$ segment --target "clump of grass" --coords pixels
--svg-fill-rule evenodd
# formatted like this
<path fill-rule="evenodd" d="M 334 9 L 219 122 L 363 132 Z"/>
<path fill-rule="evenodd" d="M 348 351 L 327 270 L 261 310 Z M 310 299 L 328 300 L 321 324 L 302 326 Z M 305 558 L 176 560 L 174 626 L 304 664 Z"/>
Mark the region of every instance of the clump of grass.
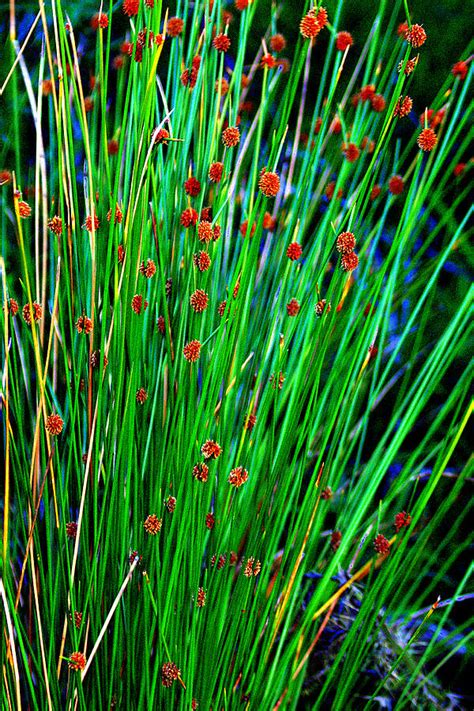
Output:
<path fill-rule="evenodd" d="M 42 7 L 24 45 L 17 43 L 13 13 L 9 45 L 16 60 L 1 89 L 10 100 L 10 147 L 2 148 L 3 436 L 5 451 L 2 596 L 2 702 L 5 708 L 237 708 L 372 707 L 378 703 L 403 705 L 452 702 L 462 679 L 444 689 L 439 677 L 457 650 L 472 651 L 472 621 L 466 610 L 471 569 L 460 574 L 473 536 L 467 531 L 472 467 L 464 442 L 470 414 L 471 365 L 463 366 L 469 343 L 472 290 L 465 276 L 470 232 L 468 137 L 472 72 L 468 58 L 433 91 L 432 107 L 414 107 L 408 94 L 429 43 L 429 25 L 420 28 L 405 4 L 380 2 L 369 37 L 346 37 L 343 0 L 327 8 L 304 6 L 291 43 L 278 33 L 282 7 L 237 1 L 231 11 L 218 0 L 164 8 L 161 1 L 126 1 L 123 7 L 100 7 L 88 31 L 70 21 L 66 2 Z M 35 126 L 31 169 L 20 130 L 25 119 Z M 256 45 L 252 28 L 264 12 L 269 28 Z M 27 52 L 40 42 L 44 38 L 38 63 Z"/>

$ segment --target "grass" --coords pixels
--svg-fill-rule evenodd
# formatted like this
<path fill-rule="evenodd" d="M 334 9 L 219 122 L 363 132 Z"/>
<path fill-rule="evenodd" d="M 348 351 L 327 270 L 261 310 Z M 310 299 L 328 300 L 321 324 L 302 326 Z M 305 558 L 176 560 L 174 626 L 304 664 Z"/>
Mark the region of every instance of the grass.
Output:
<path fill-rule="evenodd" d="M 95 31 L 70 23 L 67 2 L 40 7 L 38 22 L 24 46 L 16 38 L 14 16 L 6 46 L 11 59 L 1 78 L 7 116 L 1 193 L 3 326 L 2 416 L 5 459 L 2 577 L 2 704 L 4 708 L 191 708 L 195 699 L 202 709 L 376 708 L 384 700 L 393 707 L 454 708 L 466 691 L 464 661 L 472 651 L 471 487 L 472 465 L 466 438 L 472 411 L 471 385 L 472 289 L 468 276 L 472 210 L 468 202 L 472 66 L 462 81 L 446 66 L 446 82 L 432 91 L 437 145 L 429 154 L 418 149 L 420 105 L 402 120 L 393 116 L 396 103 L 418 79 L 396 71 L 418 52 L 395 32 L 400 21 L 422 22 L 405 3 L 380 1 L 369 34 L 344 53 L 335 48 L 336 31 L 345 30 L 343 0 L 329 7 L 329 24 L 314 43 L 296 33 L 285 50 L 290 66 L 259 66 L 285 7 L 254 4 L 234 13 L 227 56 L 213 49 L 211 28 L 222 29 L 222 2 L 180 2 L 169 10 L 156 0 L 125 23 L 119 6 L 104 6 L 109 26 Z M 221 238 L 201 244 L 196 226 L 183 227 L 181 213 L 191 206 L 200 215 L 206 207 Z M 141 61 L 135 61 L 137 35 L 144 29 L 165 36 L 173 14 L 185 19 L 183 34 L 143 48 Z M 343 272 L 335 238 L 347 230 L 357 236 L 358 269 Z M 386 98 L 383 112 L 350 98 L 370 83 Z M 266 198 L 258 187 L 264 167 L 281 178 L 276 197 Z M 207 439 L 220 444 L 220 455 L 207 461 L 207 482 L 196 476 Z M 179 77 L 199 53 L 201 61 L 194 88 L 184 86 Z M 239 126 L 240 142 L 232 149 L 222 144 L 224 126 Z M 208 308 L 196 314 L 189 299 L 198 288 L 208 295 Z M 267 12 L 266 45 L 256 42 L 252 27 Z M 182 350 L 195 339 L 201 343 L 199 359 L 189 363 Z M 207 173 L 215 160 L 223 163 L 223 180 L 212 184 Z M 201 250 L 210 255 L 210 269 L 200 272 L 192 257 Z M 201 182 L 199 195 L 187 196 L 183 184 L 192 175 Z M 350 163 L 342 151 L 344 140 L 359 147 L 358 159 Z M 237 489 L 227 478 L 239 466 L 249 478 Z M 302 245 L 302 257 L 292 262 L 286 253 L 291 242 Z M 403 177 L 403 193 L 391 194 L 389 178 Z M 50 433 L 50 414 L 61 416 L 61 432 Z M 139 269 L 150 258 L 157 270 L 149 279 Z M 92 332 L 77 332 L 82 316 L 91 318 Z M 131 56 L 119 52 L 123 40 L 135 43 Z M 408 511 L 405 525 L 396 531 L 394 516 Z M 63 221 L 56 235 L 47 224 L 56 215 Z M 298 299 L 299 313 L 289 317 L 287 303 Z M 31 320 L 33 302 L 42 306 L 42 318 Z M 154 143 L 159 129 L 165 128 L 170 140 Z M 22 218 L 22 201 L 30 203 L 32 216 Z M 162 666 L 172 663 L 169 686 Z M 35 140 L 24 142 L 25 125 Z M 99 225 L 84 225 L 95 214 Z"/>

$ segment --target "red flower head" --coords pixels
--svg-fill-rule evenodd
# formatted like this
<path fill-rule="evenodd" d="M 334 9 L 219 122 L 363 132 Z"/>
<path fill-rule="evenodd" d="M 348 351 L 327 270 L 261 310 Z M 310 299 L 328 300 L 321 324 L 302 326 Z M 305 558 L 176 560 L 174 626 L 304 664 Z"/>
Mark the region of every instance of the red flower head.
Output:
<path fill-rule="evenodd" d="M 374 548 L 376 552 L 380 555 L 385 555 L 389 553 L 390 549 L 390 544 L 387 538 L 381 534 L 378 534 L 374 541 Z"/>
<path fill-rule="evenodd" d="M 171 496 L 168 496 L 164 503 L 168 513 L 172 514 L 174 511 L 176 506 L 176 502 L 177 502 L 176 498 L 170 495 Z"/>
<path fill-rule="evenodd" d="M 354 234 L 351 232 L 343 232 L 337 237 L 336 244 L 337 251 L 343 254 L 347 254 L 353 251 L 356 244 L 356 240 Z"/>
<path fill-rule="evenodd" d="M 161 673 L 162 679 L 162 685 L 165 687 L 171 687 L 173 683 L 177 680 L 180 674 L 180 671 L 176 664 L 172 662 L 168 662 L 163 664 Z"/>
<path fill-rule="evenodd" d="M 100 222 L 97 216 L 97 215 L 92 216 L 87 216 L 85 221 L 84 226 L 87 231 L 92 232 L 92 231 L 94 227 L 94 232 L 98 230 L 100 226 Z"/>
<path fill-rule="evenodd" d="M 374 111 L 378 112 L 382 112 L 385 108 L 386 104 L 384 97 L 380 94 L 373 94 L 373 95 L 370 99 L 371 104 Z"/>
<path fill-rule="evenodd" d="M 342 539 L 342 535 L 340 531 L 336 530 L 331 533 L 331 546 L 334 552 L 336 552 L 340 545 Z"/>
<path fill-rule="evenodd" d="M 18 303 L 15 299 L 11 298 L 6 302 L 6 312 L 11 314 L 13 318 L 18 313 L 19 307 Z"/>
<path fill-rule="evenodd" d="M 1 170 L 0 171 L 0 186 L 3 185 L 10 183 L 12 178 L 11 172 L 7 170 L 3 169 Z"/>
<path fill-rule="evenodd" d="M 410 45 L 414 48 L 418 48 L 422 46 L 425 42 L 427 38 L 426 33 L 422 26 L 417 24 L 413 24 L 407 31 L 405 34 L 405 38 Z"/>
<path fill-rule="evenodd" d="M 272 50 L 277 53 L 281 52 L 286 46 L 286 41 L 285 37 L 281 34 L 277 33 L 270 38 L 270 46 Z"/>
<path fill-rule="evenodd" d="M 193 255 L 193 263 L 199 270 L 203 272 L 208 270 L 211 265 L 211 260 L 207 252 L 201 251 Z"/>
<path fill-rule="evenodd" d="M 68 665 L 71 670 L 76 671 L 81 671 L 85 668 L 86 664 L 86 658 L 83 653 L 77 651 L 72 653 L 69 659 Z"/>
<path fill-rule="evenodd" d="M 360 154 L 358 147 L 353 143 L 349 143 L 343 150 L 346 160 L 351 163 L 355 162 L 358 158 Z"/>
<path fill-rule="evenodd" d="M 262 193 L 265 197 L 275 197 L 280 189 L 280 181 L 279 177 L 276 173 L 272 172 L 268 172 L 264 169 L 260 174 L 259 183 L 259 188 Z"/>
<path fill-rule="evenodd" d="M 146 532 L 150 535 L 155 535 L 161 530 L 162 524 L 162 519 L 158 518 L 155 514 L 149 514 L 145 520 L 143 525 Z"/>
<path fill-rule="evenodd" d="M 223 163 L 219 162 L 215 162 L 210 165 L 208 174 L 209 178 L 212 182 L 219 183 L 222 178 L 224 167 Z"/>
<path fill-rule="evenodd" d="M 298 301 L 294 298 L 292 298 L 288 303 L 286 306 L 288 316 L 293 317 L 297 315 L 300 309 L 300 305 Z"/>
<path fill-rule="evenodd" d="M 341 260 L 341 269 L 346 272 L 351 272 L 355 270 L 358 266 L 359 260 L 355 252 L 350 252 L 342 255 Z"/>
<path fill-rule="evenodd" d="M 413 72 L 416 66 L 418 61 L 418 57 L 406 61 L 406 65 L 403 60 L 399 63 L 398 67 L 398 71 L 400 74 L 405 64 L 404 73 L 407 77 L 408 76 Z"/>
<path fill-rule="evenodd" d="M 62 231 L 62 220 L 59 216 L 55 215 L 48 222 L 48 226 L 49 230 L 58 236 L 61 235 Z"/>
<path fill-rule="evenodd" d="M 157 131 L 157 132 L 155 136 L 154 143 L 154 145 L 159 145 L 161 144 L 168 145 L 169 133 L 166 129 L 162 128 Z"/>
<path fill-rule="evenodd" d="M 184 26 L 184 22 L 181 18 L 177 17 L 173 17 L 168 20 L 167 27 L 167 34 L 171 37 L 178 37 L 183 31 Z"/>
<path fill-rule="evenodd" d="M 136 294 L 132 299 L 131 305 L 132 309 L 137 315 L 141 314 L 142 310 L 145 311 L 148 305 L 148 301 L 144 300 L 143 296 Z"/>
<path fill-rule="evenodd" d="M 310 12 L 302 18 L 300 22 L 300 32 L 302 36 L 306 39 L 313 39 L 318 35 L 322 28 L 316 16 L 311 12 Z"/>
<path fill-rule="evenodd" d="M 406 32 L 409 30 L 407 22 L 403 22 L 398 25 L 397 30 L 397 36 L 405 38 Z"/>
<path fill-rule="evenodd" d="M 91 19 L 91 27 L 95 30 L 99 29 L 97 28 L 106 29 L 109 23 L 107 15 L 103 13 L 95 14 Z"/>
<path fill-rule="evenodd" d="M 54 414 L 49 415 L 46 421 L 45 426 L 46 429 L 50 435 L 55 436 L 60 434 L 63 428 L 63 422 L 62 418 L 58 415 L 53 413 Z"/>
<path fill-rule="evenodd" d="M 336 135 L 340 134 L 342 130 L 342 125 L 340 120 L 338 116 L 335 116 L 329 127 L 329 132 Z"/>
<path fill-rule="evenodd" d="M 374 95 L 375 93 L 375 85 L 371 84 L 370 85 L 366 85 L 361 88 L 360 93 L 360 99 L 365 102 L 366 101 L 370 101 Z"/>
<path fill-rule="evenodd" d="M 147 262 L 142 261 L 139 268 L 139 272 L 144 276 L 149 279 L 155 275 L 156 271 L 156 265 L 152 259 L 147 259 Z"/>
<path fill-rule="evenodd" d="M 209 298 L 206 292 L 198 288 L 190 297 L 190 304 L 193 309 L 196 313 L 200 313 L 207 309 L 209 301 Z"/>
<path fill-rule="evenodd" d="M 190 362 L 194 362 L 198 360 L 200 356 L 201 344 L 199 340 L 193 340 L 184 346 L 183 350 L 183 354 L 186 360 Z"/>
<path fill-rule="evenodd" d="M 277 65 L 277 61 L 273 55 L 269 53 L 267 53 L 262 56 L 260 65 L 262 69 L 263 68 L 268 67 L 268 69 L 272 69 Z"/>
<path fill-rule="evenodd" d="M 185 181 L 184 186 L 186 194 L 190 195 L 191 197 L 195 197 L 199 195 L 201 188 L 200 182 L 194 177 L 190 177 L 189 179 Z"/>
<path fill-rule="evenodd" d="M 196 464 L 193 468 L 193 476 L 199 481 L 205 483 L 208 478 L 209 468 L 205 463 L 201 462 Z"/>
<path fill-rule="evenodd" d="M 350 32 L 342 31 L 337 34 L 336 41 L 336 48 L 340 51 L 344 52 L 347 48 L 353 45 L 353 38 Z"/>
<path fill-rule="evenodd" d="M 331 305 L 330 303 L 328 304 L 326 299 L 320 299 L 315 306 L 315 313 L 318 318 L 322 316 L 324 312 L 329 313 L 331 310 Z"/>
<path fill-rule="evenodd" d="M 30 217 L 31 215 L 32 210 L 29 204 L 23 200 L 19 200 L 18 202 L 18 206 L 20 218 L 24 219 Z"/>
<path fill-rule="evenodd" d="M 181 224 L 186 228 L 196 225 L 199 216 L 196 210 L 190 207 L 184 210 L 181 214 L 180 219 Z"/>
<path fill-rule="evenodd" d="M 242 486 L 248 479 L 248 471 L 240 466 L 239 467 L 232 469 L 229 475 L 228 480 L 229 483 L 236 488 Z"/>
<path fill-rule="evenodd" d="M 72 521 L 67 523 L 66 522 L 65 528 L 67 537 L 71 539 L 75 539 L 76 538 L 78 526 L 76 522 Z"/>
<path fill-rule="evenodd" d="M 215 49 L 219 52 L 223 52 L 223 53 L 227 52 L 230 46 L 231 42 L 230 38 L 226 34 L 220 33 L 214 38 L 212 43 Z"/>
<path fill-rule="evenodd" d="M 468 66 L 467 62 L 463 61 L 459 61 L 454 64 L 452 68 L 451 73 L 462 81 L 466 78 L 468 71 Z"/>
<path fill-rule="evenodd" d="M 388 185 L 390 193 L 394 195 L 398 195 L 402 193 L 404 189 L 404 182 L 402 177 L 398 175 L 395 175 L 390 178 Z"/>
<path fill-rule="evenodd" d="M 223 131 L 222 136 L 222 140 L 224 145 L 228 148 L 235 147 L 239 143 L 240 139 L 240 132 L 238 127 L 234 126 L 229 126 Z"/>
<path fill-rule="evenodd" d="M 288 247 L 286 253 L 287 257 L 292 261 L 298 261 L 302 254 L 302 248 L 300 244 L 296 242 L 292 242 Z"/>
<path fill-rule="evenodd" d="M 222 449 L 218 443 L 212 440 L 206 440 L 206 442 L 202 445 L 201 450 L 202 455 L 206 459 L 217 459 L 220 455 L 222 453 Z"/>
<path fill-rule="evenodd" d="M 204 589 L 205 588 L 199 587 L 198 590 L 196 602 L 197 607 L 203 607 L 205 606 L 206 598 L 206 593 Z M 197 708 L 197 704 L 195 700 L 193 698 L 192 705 L 191 709 L 195 709 Z M 206 526 L 207 524 L 207 515 L 206 517 Z M 212 516 L 212 514 L 208 514 L 208 516 Z"/>
<path fill-rule="evenodd" d="M 145 388 L 141 387 L 137 390 L 136 395 L 136 402 L 141 405 L 143 405 L 146 401 L 148 397 L 148 394 Z"/>
<path fill-rule="evenodd" d="M 437 142 L 437 136 L 432 128 L 424 128 L 418 136 L 417 143 L 420 149 L 426 152 L 430 152 L 435 146 Z"/>
<path fill-rule="evenodd" d="M 122 7 L 123 11 L 127 16 L 132 17 L 137 15 L 139 11 L 139 0 L 124 0 Z"/>
<path fill-rule="evenodd" d="M 404 511 L 396 514 L 394 523 L 397 534 L 403 527 L 408 527 L 410 524 L 412 519 L 411 515 Z"/>
<path fill-rule="evenodd" d="M 380 195 L 381 189 L 379 185 L 374 185 L 372 189 L 370 194 L 370 198 L 372 201 L 374 200 Z"/>
<path fill-rule="evenodd" d="M 75 326 L 78 333 L 84 333 L 87 335 L 92 332 L 93 327 L 92 320 L 88 317 L 82 314 L 77 320 Z"/>
<path fill-rule="evenodd" d="M 239 230 L 242 236 L 245 238 L 249 230 L 248 231 L 249 224 L 248 220 L 246 220 L 240 225 Z M 251 227 L 249 236 L 252 238 L 256 230 L 256 223 L 254 222 Z"/>
<path fill-rule="evenodd" d="M 267 210 L 264 214 L 263 224 L 263 228 L 273 232 L 276 228 L 277 226 L 277 222 Z"/>
<path fill-rule="evenodd" d="M 22 315 L 25 322 L 30 326 L 32 321 L 31 316 L 33 314 L 33 320 L 38 321 L 42 318 L 42 307 L 38 303 L 34 302 L 31 305 L 31 311 L 30 309 L 30 305 L 28 304 L 25 305 L 22 310 Z"/>
<path fill-rule="evenodd" d="M 413 103 L 412 99 L 408 96 L 400 97 L 395 107 L 394 112 L 394 116 L 401 118 L 408 116 L 412 109 Z"/>
<path fill-rule="evenodd" d="M 234 0 L 234 4 L 236 9 L 240 11 L 244 10 L 248 7 L 250 0 Z"/>
<path fill-rule="evenodd" d="M 198 223 L 197 228 L 197 232 L 199 241 L 205 244 L 209 243 L 213 239 L 213 234 L 212 223 L 206 220 L 203 220 Z"/>

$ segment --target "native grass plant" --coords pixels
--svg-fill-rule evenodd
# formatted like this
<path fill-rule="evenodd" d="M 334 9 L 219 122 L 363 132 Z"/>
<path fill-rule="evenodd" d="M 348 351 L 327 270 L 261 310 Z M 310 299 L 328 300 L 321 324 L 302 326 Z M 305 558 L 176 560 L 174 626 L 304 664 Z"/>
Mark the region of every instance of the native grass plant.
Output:
<path fill-rule="evenodd" d="M 14 13 L 2 79 L 7 138 L 1 150 L 3 337 L 2 413 L 5 460 L 2 582 L 2 708 L 48 709 L 406 708 L 461 708 L 463 662 L 472 651 L 472 570 L 469 566 L 472 465 L 466 448 L 472 369 L 467 363 L 472 291 L 466 274 L 472 225 L 468 208 L 471 47 L 434 91 L 431 107 L 415 106 L 409 95 L 429 40 L 429 24 L 400 2 L 373 4 L 372 31 L 355 43 L 344 23 L 344 1 L 301 9 L 291 42 L 278 31 L 285 4 L 182 2 L 168 9 L 158 0 L 125 0 L 123 6 L 100 6 L 87 32 L 69 19 L 67 1 L 42 5 L 26 39 L 16 42 Z M 266 36 L 256 39 L 253 26 L 265 17 Z M 29 145 L 22 140 L 22 121 L 33 127 Z"/>

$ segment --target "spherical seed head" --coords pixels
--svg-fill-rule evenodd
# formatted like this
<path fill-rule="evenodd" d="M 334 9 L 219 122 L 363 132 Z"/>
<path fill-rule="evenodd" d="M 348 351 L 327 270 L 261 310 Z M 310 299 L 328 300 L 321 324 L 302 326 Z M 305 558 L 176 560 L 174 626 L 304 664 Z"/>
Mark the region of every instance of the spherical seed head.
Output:
<path fill-rule="evenodd" d="M 413 103 L 411 97 L 407 96 L 403 97 L 400 97 L 395 107 L 394 112 L 394 116 L 401 118 L 408 116 L 412 109 Z"/>
<path fill-rule="evenodd" d="M 181 18 L 177 17 L 173 17 L 168 20 L 167 27 L 167 33 L 170 37 L 174 38 L 179 36 L 183 31 L 184 26 L 184 22 Z"/>
<path fill-rule="evenodd" d="M 405 35 L 409 28 L 407 22 L 403 22 L 398 25 L 397 30 L 397 34 L 400 38 L 401 37 L 405 38 Z"/>
<path fill-rule="evenodd" d="M 202 313 L 208 307 L 209 299 L 207 294 L 204 290 L 198 289 L 190 296 L 190 304 L 193 309 L 196 313 Z"/>
<path fill-rule="evenodd" d="M 274 197 L 278 194 L 280 187 L 280 181 L 279 176 L 275 173 L 266 171 L 262 173 L 259 179 L 259 188 L 262 193 L 265 197 Z"/>
<path fill-rule="evenodd" d="M 139 404 L 143 405 L 146 401 L 148 397 L 148 394 L 145 388 L 141 387 L 137 390 L 136 395 L 136 402 Z"/>
<path fill-rule="evenodd" d="M 328 304 L 326 299 L 322 299 L 317 302 L 317 303 L 315 307 L 315 312 L 317 317 L 321 317 L 325 311 L 328 313 L 331 311 L 331 305 L 329 302 Z"/>
<path fill-rule="evenodd" d="M 356 243 L 355 235 L 351 232 L 343 232 L 337 237 L 336 244 L 336 250 L 342 254 L 346 254 L 351 252 L 354 250 Z"/>
<path fill-rule="evenodd" d="M 333 180 L 327 186 L 325 190 L 325 194 L 328 199 L 328 200 L 332 200 L 335 194 L 335 190 L 336 184 Z M 343 194 L 342 188 L 338 188 L 336 195 L 336 199 L 338 199 L 342 198 Z"/>
<path fill-rule="evenodd" d="M 200 355 L 201 344 L 199 340 L 193 340 L 184 346 L 183 351 L 184 356 L 186 360 L 190 362 L 194 362 L 199 359 Z"/>
<path fill-rule="evenodd" d="M 7 184 L 11 182 L 12 178 L 11 172 L 8 170 L 2 169 L 4 170 L 0 170 L 0 186 Z"/>
<path fill-rule="evenodd" d="M 288 247 L 286 253 L 287 257 L 292 261 L 296 261 L 299 260 L 302 254 L 302 248 L 300 244 L 296 242 L 292 242 Z"/>
<path fill-rule="evenodd" d="M 318 20 L 316 16 L 310 12 L 303 17 L 300 22 L 300 32 L 302 36 L 306 39 L 312 39 L 316 37 L 322 29 Z"/>
<path fill-rule="evenodd" d="M 196 210 L 190 207 L 184 210 L 181 214 L 180 219 L 181 224 L 186 228 L 196 225 L 199 216 Z"/>
<path fill-rule="evenodd" d="M 224 145 L 228 148 L 234 147 L 239 143 L 240 139 L 240 129 L 236 126 L 229 126 L 223 131 L 222 136 L 222 141 Z"/>
<path fill-rule="evenodd" d="M 269 53 L 267 53 L 262 56 L 260 64 L 261 68 L 269 67 L 267 68 L 272 69 L 277 65 L 277 61 L 273 55 Z"/>
<path fill-rule="evenodd" d="M 77 320 L 75 326 L 78 333 L 84 333 L 87 335 L 91 333 L 93 327 L 92 320 L 88 317 L 82 314 Z"/>
<path fill-rule="evenodd" d="M 211 513 L 207 513 L 209 514 L 206 514 L 205 524 L 208 529 L 211 530 L 214 528 L 215 522 L 215 518 L 213 514 Z"/>
<path fill-rule="evenodd" d="M 215 81 L 215 92 L 221 94 L 221 96 L 225 96 L 228 92 L 229 88 L 229 82 L 224 78 L 219 79 Z"/>
<path fill-rule="evenodd" d="M 154 143 L 154 145 L 159 145 L 161 144 L 168 145 L 169 133 L 166 129 L 162 128 L 157 131 L 157 132 L 155 136 Z"/>
<path fill-rule="evenodd" d="M 418 57 L 406 61 L 406 65 L 403 60 L 399 63 L 398 68 L 398 70 L 399 74 L 402 70 L 404 67 L 404 73 L 407 77 L 408 76 L 413 72 L 416 66 L 418 61 Z"/>
<path fill-rule="evenodd" d="M 336 48 L 340 51 L 344 51 L 354 43 L 352 35 L 346 31 L 342 31 L 337 34 L 336 41 Z"/>
<path fill-rule="evenodd" d="M 359 148 L 353 143 L 349 143 L 344 149 L 344 154 L 347 161 L 351 163 L 355 162 L 358 158 L 360 154 Z"/>
<path fill-rule="evenodd" d="M 331 488 L 330 487 L 326 487 L 322 492 L 321 494 L 321 498 L 324 500 L 329 500 L 333 498 L 333 493 Z"/>
<path fill-rule="evenodd" d="M 403 511 L 396 514 L 394 523 L 397 534 L 403 527 L 408 527 L 410 524 L 412 519 L 411 515 L 404 511 Z"/>
<path fill-rule="evenodd" d="M 370 194 L 370 198 L 372 201 L 374 200 L 380 195 L 381 189 L 379 185 L 374 185 L 372 189 Z"/>
<path fill-rule="evenodd" d="M 452 68 L 451 73 L 462 81 L 466 78 L 468 71 L 468 66 L 467 62 L 463 61 L 459 61 L 454 64 Z"/>
<path fill-rule="evenodd" d="M 25 305 L 22 310 L 22 315 L 25 322 L 30 326 L 32 321 L 31 316 L 31 311 L 33 316 L 33 320 L 37 322 L 41 319 L 42 315 L 42 307 L 38 303 L 34 302 L 31 305 L 31 310 L 30 309 L 30 305 L 28 304 Z"/>
<path fill-rule="evenodd" d="M 67 522 L 65 528 L 67 537 L 71 539 L 75 539 L 77 534 L 77 531 L 78 527 L 76 522 Z"/>
<path fill-rule="evenodd" d="M 241 11 L 245 10 L 248 6 L 250 2 L 250 0 L 234 0 L 234 4 L 236 9 L 240 11 Z"/>
<path fill-rule="evenodd" d="M 418 48 L 422 46 L 425 42 L 427 38 L 426 33 L 422 26 L 417 24 L 413 24 L 407 31 L 405 34 L 405 38 L 410 45 L 414 48 Z"/>
<path fill-rule="evenodd" d="M 212 239 L 214 242 L 218 240 L 220 238 L 221 234 L 221 229 L 220 225 L 216 225 L 218 224 L 214 225 L 212 232 Z"/>
<path fill-rule="evenodd" d="M 108 26 L 108 18 L 106 14 L 102 13 L 94 15 L 91 19 L 91 26 L 95 31 L 99 28 L 106 29 Z"/>
<path fill-rule="evenodd" d="M 148 305 L 148 301 L 144 300 L 143 296 L 136 294 L 132 299 L 131 306 L 133 311 L 138 315 L 145 311 Z"/>
<path fill-rule="evenodd" d="M 296 298 L 292 298 L 288 303 L 286 306 L 288 316 L 293 317 L 297 315 L 300 309 L 300 305 Z"/>
<path fill-rule="evenodd" d="M 199 589 L 198 587 L 197 599 L 196 603 L 197 607 L 203 607 L 205 606 L 206 598 L 206 593 L 204 589 L 205 588 L 200 587 Z M 193 706 L 193 708 L 197 708 L 197 704 Z"/>
<path fill-rule="evenodd" d="M 255 414 L 251 413 L 251 414 L 245 416 L 244 421 L 244 429 L 250 432 L 252 431 L 256 423 L 257 418 Z"/>
<path fill-rule="evenodd" d="M 87 216 L 84 225 L 85 229 L 90 232 L 98 230 L 100 226 L 100 222 L 96 214 L 92 217 L 91 215 Z"/>
<path fill-rule="evenodd" d="M 185 181 L 184 186 L 186 194 L 190 195 L 191 197 L 195 197 L 199 195 L 201 189 L 201 185 L 199 181 L 194 177 L 190 177 L 189 179 Z"/>
<path fill-rule="evenodd" d="M 263 228 L 273 232 L 276 228 L 277 224 L 276 220 L 267 210 L 264 215 L 263 224 Z"/>
<path fill-rule="evenodd" d="M 207 252 L 201 251 L 193 255 L 193 262 L 196 267 L 202 272 L 206 271 L 210 268 L 211 264 L 211 260 Z"/>
<path fill-rule="evenodd" d="M 14 318 L 18 312 L 19 308 L 18 302 L 15 299 L 11 298 L 6 302 L 6 312 L 10 314 Z"/>
<path fill-rule="evenodd" d="M 222 449 L 218 443 L 212 440 L 208 439 L 201 447 L 201 453 L 205 459 L 211 459 L 209 458 L 217 459 L 220 455 L 222 453 Z"/>
<path fill-rule="evenodd" d="M 205 483 L 207 481 L 209 472 L 209 467 L 203 462 L 201 462 L 196 464 L 193 468 L 193 475 L 197 480 Z"/>
<path fill-rule="evenodd" d="M 374 548 L 376 552 L 380 555 L 385 555 L 389 553 L 390 549 L 390 544 L 386 537 L 379 533 L 374 540 Z"/>
<path fill-rule="evenodd" d="M 335 116 L 329 127 L 329 132 L 336 135 L 340 134 L 342 130 L 342 125 L 340 120 L 338 116 Z"/>
<path fill-rule="evenodd" d="M 238 488 L 244 484 L 248 479 L 248 471 L 240 466 L 239 467 L 232 469 L 229 475 L 228 480 L 229 483 L 236 488 Z"/>
<path fill-rule="evenodd" d="M 22 200 L 19 200 L 18 205 L 19 212 L 20 218 L 25 219 L 31 216 L 32 209 L 28 203 Z"/>
<path fill-rule="evenodd" d="M 124 0 L 122 7 L 123 11 L 128 17 L 132 17 L 137 15 L 139 11 L 139 0 Z"/>
<path fill-rule="evenodd" d="M 161 530 L 162 524 L 162 519 L 158 518 L 155 514 L 148 515 L 143 524 L 145 531 L 150 535 L 156 535 Z"/>
<path fill-rule="evenodd" d="M 50 231 L 59 236 L 62 232 L 62 220 L 59 216 L 55 215 L 48 222 L 48 227 Z"/>
<path fill-rule="evenodd" d="M 212 182 L 219 183 L 222 178 L 224 166 L 222 162 L 213 162 L 210 167 L 208 174 L 209 178 Z"/>
<path fill-rule="evenodd" d="M 218 307 L 218 315 L 222 317 L 226 309 L 227 301 L 225 300 L 221 302 Z"/>
<path fill-rule="evenodd" d="M 402 193 L 404 189 L 404 182 L 402 177 L 398 175 L 395 175 L 390 178 L 388 185 L 390 193 L 394 195 L 398 195 Z"/>
<path fill-rule="evenodd" d="M 69 659 L 68 665 L 71 670 L 76 671 L 81 671 L 85 668 L 86 664 L 86 658 L 83 653 L 77 651 L 72 653 Z"/>
<path fill-rule="evenodd" d="M 198 223 L 197 228 L 197 233 L 199 241 L 205 244 L 209 243 L 213 238 L 213 231 L 211 221 L 203 220 Z"/>
<path fill-rule="evenodd" d="M 321 29 L 325 27 L 328 23 L 328 14 L 326 8 L 322 7 L 320 7 L 318 11 L 316 16 Z"/>
<path fill-rule="evenodd" d="M 220 33 L 214 38 L 212 43 L 215 49 L 219 52 L 223 53 L 227 52 L 230 46 L 231 42 L 230 38 L 226 35 L 224 33 Z"/>
<path fill-rule="evenodd" d="M 142 261 L 139 268 L 139 272 L 148 279 L 153 277 L 156 272 L 156 265 L 152 259 L 148 259 L 146 262 Z"/>
<path fill-rule="evenodd" d="M 377 112 L 381 112 L 385 109 L 386 103 L 384 97 L 380 94 L 374 94 L 370 99 L 373 110 Z"/>
<path fill-rule="evenodd" d="M 430 152 L 435 146 L 437 142 L 437 136 L 432 128 L 424 128 L 418 136 L 417 143 L 420 149 L 426 152 Z"/>
<path fill-rule="evenodd" d="M 283 34 L 277 33 L 270 38 L 270 46 L 272 50 L 277 53 L 281 52 L 286 46 L 286 40 Z"/>
<path fill-rule="evenodd" d="M 174 512 L 176 505 L 176 498 L 170 495 L 171 496 L 168 496 L 164 503 L 168 513 L 172 514 Z"/>
<path fill-rule="evenodd" d="M 334 552 L 336 552 L 340 545 L 342 539 L 342 535 L 340 531 L 336 530 L 331 533 L 331 546 Z"/>
<path fill-rule="evenodd" d="M 176 664 L 172 662 L 168 662 L 163 664 L 161 673 L 162 679 L 162 685 L 166 687 L 171 687 L 173 683 L 177 680 L 180 674 L 180 671 Z"/>
<path fill-rule="evenodd" d="M 256 223 L 254 222 L 249 231 L 249 220 L 244 220 L 246 221 L 242 222 L 239 228 L 239 231 L 244 238 L 246 237 L 249 232 L 249 237 L 253 237 L 254 234 L 256 229 Z"/>
<path fill-rule="evenodd" d="M 375 92 L 375 86 L 374 84 L 370 84 L 362 87 L 360 91 L 360 99 L 365 102 L 366 101 L 370 101 L 373 96 L 374 96 Z"/>
<path fill-rule="evenodd" d="M 45 427 L 48 433 L 53 436 L 60 434 L 63 428 L 63 421 L 61 417 L 54 413 L 49 415 L 45 423 Z"/>
<path fill-rule="evenodd" d="M 342 255 L 341 260 L 341 269 L 346 272 L 351 272 L 355 270 L 358 266 L 359 262 L 358 256 L 354 252 L 350 252 L 350 253 Z"/>

